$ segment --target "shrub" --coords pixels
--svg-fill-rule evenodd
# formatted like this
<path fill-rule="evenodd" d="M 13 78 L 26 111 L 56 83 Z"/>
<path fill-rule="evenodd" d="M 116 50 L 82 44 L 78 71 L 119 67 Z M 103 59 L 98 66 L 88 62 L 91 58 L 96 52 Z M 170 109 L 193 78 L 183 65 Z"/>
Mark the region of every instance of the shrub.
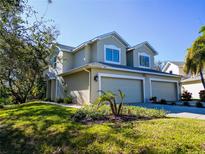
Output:
<path fill-rule="evenodd" d="M 202 108 L 203 106 L 203 104 L 199 101 L 196 102 L 196 107 L 198 107 Z"/>
<path fill-rule="evenodd" d="M 153 103 L 157 102 L 157 98 L 158 97 L 154 96 L 150 98 L 150 101 L 154 102 Z"/>
<path fill-rule="evenodd" d="M 87 114 L 85 110 L 81 109 L 79 109 L 72 117 L 73 121 L 78 122 L 79 122 L 85 119 Z"/>
<path fill-rule="evenodd" d="M 1 103 L 0 105 L 0 109 L 3 109 L 4 107 Z"/>
<path fill-rule="evenodd" d="M 201 90 L 199 93 L 200 99 L 201 101 L 205 101 L 205 90 Z"/>
<path fill-rule="evenodd" d="M 107 105 L 103 105 L 99 107 L 96 105 L 88 105 L 90 106 L 86 106 L 76 111 L 74 115 L 72 116 L 72 120 L 76 122 L 80 122 L 88 120 L 106 120 L 110 114 L 112 114 L 111 108 Z M 148 109 L 142 107 L 130 106 L 123 106 L 122 115 L 129 116 L 133 116 L 139 118 L 150 118 L 148 119 L 155 118 L 162 118 L 166 116 L 166 112 L 164 110 Z"/>
<path fill-rule="evenodd" d="M 167 101 L 165 99 L 161 99 L 160 102 L 160 104 L 167 104 Z"/>
<path fill-rule="evenodd" d="M 11 97 L 5 98 L 0 98 L 0 104 L 5 105 L 13 104 L 14 102 L 13 97 L 9 96 Z"/>
<path fill-rule="evenodd" d="M 190 106 L 189 102 L 186 101 L 182 103 L 184 104 L 182 105 L 186 106 Z"/>
<path fill-rule="evenodd" d="M 66 104 L 71 104 L 73 99 L 72 97 L 68 97 L 64 98 L 64 101 L 62 101 Z"/>
<path fill-rule="evenodd" d="M 192 93 L 191 93 L 187 91 L 183 91 L 182 95 L 181 96 L 181 100 L 184 101 L 190 101 L 192 97 Z"/>
<path fill-rule="evenodd" d="M 166 112 L 163 110 L 149 109 L 141 107 L 131 106 L 124 106 L 123 110 L 123 114 L 127 115 L 131 115 L 136 116 L 140 118 L 161 118 L 166 116 Z"/>
<path fill-rule="evenodd" d="M 57 103 L 63 103 L 64 101 L 64 99 L 62 98 L 58 98 L 57 101 Z"/>
<path fill-rule="evenodd" d="M 77 111 L 76 112 L 72 117 L 72 118 L 74 121 L 79 122 L 85 120 L 98 120 L 105 119 L 107 115 L 108 115 L 112 112 L 110 112 L 109 106 L 105 105 L 103 105 L 99 107 L 96 105 L 88 105 L 90 106 L 86 106 L 82 108 Z"/>
<path fill-rule="evenodd" d="M 48 98 L 44 98 L 41 100 L 46 101 L 50 101 L 52 100 Z"/>

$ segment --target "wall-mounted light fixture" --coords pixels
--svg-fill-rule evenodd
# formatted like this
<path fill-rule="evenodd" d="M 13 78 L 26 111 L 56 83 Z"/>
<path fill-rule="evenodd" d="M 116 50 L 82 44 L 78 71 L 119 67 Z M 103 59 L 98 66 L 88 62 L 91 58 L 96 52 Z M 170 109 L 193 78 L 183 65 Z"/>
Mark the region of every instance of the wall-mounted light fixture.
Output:
<path fill-rule="evenodd" d="M 98 79 L 98 75 L 95 75 L 94 77 L 94 81 L 96 81 L 97 83 Z"/>

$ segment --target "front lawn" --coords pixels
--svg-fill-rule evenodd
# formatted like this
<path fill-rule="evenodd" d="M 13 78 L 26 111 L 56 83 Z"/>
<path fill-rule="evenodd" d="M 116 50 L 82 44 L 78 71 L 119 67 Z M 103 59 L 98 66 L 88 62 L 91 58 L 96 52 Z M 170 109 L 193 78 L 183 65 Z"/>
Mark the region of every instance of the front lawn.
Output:
<path fill-rule="evenodd" d="M 9 154 L 16 153 L 50 153 L 54 152 L 59 153 L 188 153 L 202 153 L 205 148 L 205 121 L 189 119 L 166 118 L 160 119 L 135 121 L 116 123 L 91 124 L 85 125 L 86 124 L 76 123 L 71 121 L 71 115 L 75 113 L 76 109 L 57 106 L 40 103 L 29 103 L 24 105 L 16 106 L 6 109 L 0 109 L 0 153 L 5 153 Z"/>

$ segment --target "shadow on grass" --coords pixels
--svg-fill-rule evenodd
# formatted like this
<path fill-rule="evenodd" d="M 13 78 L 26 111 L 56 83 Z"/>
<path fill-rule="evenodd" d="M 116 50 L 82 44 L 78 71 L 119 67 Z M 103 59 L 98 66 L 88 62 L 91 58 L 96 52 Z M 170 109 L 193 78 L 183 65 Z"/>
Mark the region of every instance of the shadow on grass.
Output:
<path fill-rule="evenodd" d="M 143 134 L 133 130 L 137 122 L 133 123 L 132 122 L 118 123 L 109 123 L 86 125 L 76 123 L 71 120 L 71 115 L 75 113 L 76 109 L 57 106 L 40 103 L 30 103 L 24 105 L 13 107 L 9 109 L 5 109 L 0 111 L 0 153 L 7 154 L 49 153 L 49 154 L 55 152 L 56 154 L 65 153 L 135 153 L 154 153 L 156 152 L 154 147 L 148 147 L 144 146 L 140 147 L 136 144 L 136 141 L 141 139 Z"/>

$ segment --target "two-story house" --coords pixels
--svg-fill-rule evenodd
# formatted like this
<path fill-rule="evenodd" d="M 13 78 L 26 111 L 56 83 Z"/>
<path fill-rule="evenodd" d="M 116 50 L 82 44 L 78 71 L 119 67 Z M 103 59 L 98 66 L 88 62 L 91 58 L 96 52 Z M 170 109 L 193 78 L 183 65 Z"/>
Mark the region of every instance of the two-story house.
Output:
<path fill-rule="evenodd" d="M 83 43 L 76 47 L 72 47 L 61 45 L 59 44 L 54 61 L 54 69 L 50 68 L 47 74 L 47 97 L 53 100 L 70 95 L 75 98 L 75 101 L 79 103 L 91 103 L 95 101 L 97 97 L 101 94 L 101 90 L 106 91 L 111 91 L 115 92 L 120 89 L 126 94 L 125 103 L 148 102 L 151 96 L 155 96 L 159 99 L 165 99 L 169 101 L 174 101 L 178 100 L 180 93 L 179 86 L 180 76 L 173 74 L 158 71 L 154 70 L 154 58 L 158 53 L 147 41 L 131 47 L 117 32 L 110 32 L 112 33 L 103 34 Z"/>

